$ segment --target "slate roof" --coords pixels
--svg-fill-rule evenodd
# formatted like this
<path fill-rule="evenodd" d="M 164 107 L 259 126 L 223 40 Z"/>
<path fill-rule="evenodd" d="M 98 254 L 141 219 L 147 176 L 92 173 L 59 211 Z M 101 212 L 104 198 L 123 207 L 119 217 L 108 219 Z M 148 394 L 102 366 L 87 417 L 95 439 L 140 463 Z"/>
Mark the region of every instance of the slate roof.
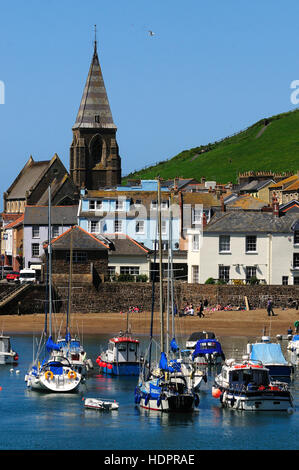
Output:
<path fill-rule="evenodd" d="M 113 119 L 105 86 L 101 69 L 97 52 L 97 47 L 95 42 L 94 52 L 89 70 L 80 105 L 75 124 L 74 124 L 73 129 L 80 128 L 105 128 L 116 129 Z M 99 116 L 99 122 L 96 123 L 95 116 Z"/>
<path fill-rule="evenodd" d="M 92 250 L 106 250 L 110 247 L 102 241 L 97 238 L 93 235 L 87 232 L 79 226 L 74 226 L 56 238 L 52 239 L 51 243 L 53 250 L 70 250 L 71 244 L 72 241 L 72 248 L 75 250 L 83 250 L 87 251 Z"/>
<path fill-rule="evenodd" d="M 240 189 L 242 192 L 245 191 L 258 191 L 264 187 L 272 183 L 275 184 L 275 182 L 273 179 L 270 179 L 262 181 L 256 180 L 254 180 L 242 186 Z"/>
<path fill-rule="evenodd" d="M 299 219 L 298 214 L 291 214 L 278 217 L 273 216 L 273 213 L 261 212 L 251 212 L 239 210 L 240 211 L 234 211 L 215 213 L 208 224 L 204 227 L 203 231 L 209 233 L 291 233 L 293 224 Z"/>
<path fill-rule="evenodd" d="M 145 255 L 145 256 L 151 252 L 151 250 L 135 240 L 125 234 L 105 234 L 105 238 L 107 238 L 111 243 L 111 250 L 108 255 L 119 255 Z M 96 238 L 102 239 L 101 234 Z"/>
<path fill-rule="evenodd" d="M 260 210 L 264 207 L 265 207 L 266 203 L 260 199 L 252 196 L 248 194 L 245 194 L 238 197 L 232 201 L 228 201 L 226 205 L 227 205 L 228 208 L 233 209 L 239 209 L 256 210 Z"/>
<path fill-rule="evenodd" d="M 78 206 L 51 206 L 51 224 L 58 225 L 77 225 L 77 216 Z M 48 225 L 48 206 L 26 206 L 24 216 L 24 225 Z"/>
<path fill-rule="evenodd" d="M 50 160 L 45 161 L 41 161 L 35 162 L 31 157 L 14 182 L 7 191 L 7 200 L 14 199 L 25 199 L 26 194 L 41 176 L 48 167 L 50 163 Z"/>

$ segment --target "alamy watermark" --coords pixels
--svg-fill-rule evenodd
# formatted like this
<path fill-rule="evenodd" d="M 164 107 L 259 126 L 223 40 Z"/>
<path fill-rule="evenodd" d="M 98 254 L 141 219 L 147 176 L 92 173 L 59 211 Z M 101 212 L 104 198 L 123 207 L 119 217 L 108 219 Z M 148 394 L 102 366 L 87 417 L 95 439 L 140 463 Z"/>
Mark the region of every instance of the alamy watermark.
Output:
<path fill-rule="evenodd" d="M 3 104 L 5 104 L 5 86 L 4 82 L 0 80 L 0 105 Z"/>

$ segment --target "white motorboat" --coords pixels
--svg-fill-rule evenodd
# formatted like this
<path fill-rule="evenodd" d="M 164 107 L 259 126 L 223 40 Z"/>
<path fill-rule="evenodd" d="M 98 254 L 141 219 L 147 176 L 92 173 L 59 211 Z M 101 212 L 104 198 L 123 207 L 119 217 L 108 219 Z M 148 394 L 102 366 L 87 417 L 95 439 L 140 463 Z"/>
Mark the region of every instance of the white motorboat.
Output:
<path fill-rule="evenodd" d="M 14 351 L 11 346 L 10 337 L 8 336 L 4 336 L 3 333 L 0 337 L 0 364 L 17 364 L 19 359 L 18 353 Z"/>
<path fill-rule="evenodd" d="M 212 389 L 212 397 L 219 399 L 222 406 L 236 410 L 253 411 L 282 411 L 293 412 L 293 399 L 287 383 L 270 380 L 269 371 L 260 361 L 246 360 L 237 363 L 234 359 L 228 359 L 222 367 L 221 373 L 216 376 L 214 385 Z"/>
<path fill-rule="evenodd" d="M 119 406 L 119 403 L 114 400 L 109 400 L 102 398 L 86 398 L 84 401 L 84 407 L 89 409 L 102 410 L 107 411 L 118 410 Z"/>

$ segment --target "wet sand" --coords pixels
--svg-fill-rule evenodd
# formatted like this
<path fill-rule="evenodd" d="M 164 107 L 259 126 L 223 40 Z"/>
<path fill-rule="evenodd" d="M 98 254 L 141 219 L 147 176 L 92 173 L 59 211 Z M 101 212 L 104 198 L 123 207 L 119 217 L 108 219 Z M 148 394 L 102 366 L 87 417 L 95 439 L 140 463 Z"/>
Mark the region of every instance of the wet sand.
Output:
<path fill-rule="evenodd" d="M 275 309 L 276 316 L 268 318 L 266 310 L 236 311 L 225 311 L 205 312 L 205 318 L 193 317 L 175 317 L 175 330 L 177 335 L 188 335 L 195 331 L 212 331 L 219 336 L 261 336 L 265 327 L 267 335 L 275 336 L 279 334 L 286 334 L 290 324 L 295 331 L 294 322 L 299 319 L 299 312 L 294 309 Z M 127 324 L 127 315 L 119 313 L 92 313 L 88 314 L 73 314 L 71 324 L 73 333 L 77 331 L 83 334 L 116 334 L 121 330 L 125 331 Z M 5 334 L 24 333 L 40 333 L 44 326 L 44 314 L 34 314 L 30 315 L 0 315 L 0 328 Z M 141 335 L 149 335 L 150 327 L 150 312 L 129 314 L 129 324 L 132 332 Z M 52 322 L 54 331 L 65 322 L 65 314 L 55 314 Z M 154 334 L 159 334 L 159 312 L 156 312 L 153 330 Z M 171 330 L 171 317 L 169 321 Z"/>

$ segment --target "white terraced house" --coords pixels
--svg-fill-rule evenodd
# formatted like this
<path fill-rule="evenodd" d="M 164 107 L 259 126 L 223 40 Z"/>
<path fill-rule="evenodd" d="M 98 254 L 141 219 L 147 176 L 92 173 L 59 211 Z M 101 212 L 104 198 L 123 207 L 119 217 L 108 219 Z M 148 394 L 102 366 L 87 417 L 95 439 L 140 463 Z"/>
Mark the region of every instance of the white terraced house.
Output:
<path fill-rule="evenodd" d="M 188 260 L 188 271 L 189 275 L 188 282 L 206 283 L 207 279 L 212 278 L 217 281 L 233 284 L 243 284 L 253 282 L 257 279 L 259 283 L 278 285 L 299 285 L 299 214 L 293 213 L 280 216 L 271 212 L 241 211 L 243 210 L 216 213 L 211 220 L 203 229 L 202 240 L 198 240 L 197 234 L 189 231 Z"/>

